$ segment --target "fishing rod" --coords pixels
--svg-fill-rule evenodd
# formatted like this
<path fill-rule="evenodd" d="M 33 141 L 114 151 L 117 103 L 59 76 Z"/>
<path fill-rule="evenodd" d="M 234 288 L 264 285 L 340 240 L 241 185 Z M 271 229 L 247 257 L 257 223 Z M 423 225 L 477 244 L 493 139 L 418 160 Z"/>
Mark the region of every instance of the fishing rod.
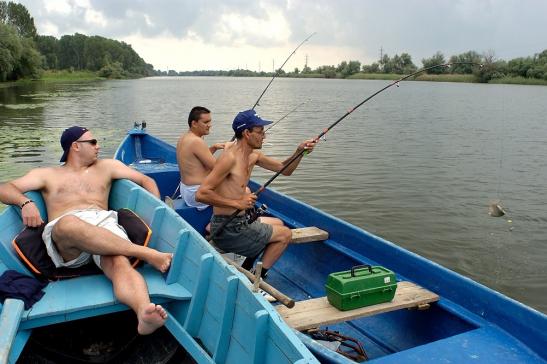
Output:
<path fill-rule="evenodd" d="M 257 105 L 258 106 L 261 99 L 266 92 L 269 87 L 277 76 L 279 75 L 282 70 L 284 66 L 288 61 L 304 43 L 308 41 L 312 36 L 316 34 L 316 32 L 314 32 L 300 43 L 292 52 L 283 63 L 280 68 L 279 68 L 265 88 L 256 101 L 252 108 L 253 111 Z"/>
<path fill-rule="evenodd" d="M 427 67 L 421 69 L 394 81 L 377 91 L 349 110 L 342 116 L 325 129 L 317 136 L 313 140 L 317 142 L 332 129 L 344 119 L 368 101 L 384 91 L 394 86 L 399 87 L 400 82 L 429 70 L 441 67 L 449 67 L 453 65 L 463 64 L 483 66 L 482 64 L 473 62 L 450 62 Z M 292 157 L 288 162 L 265 183 L 253 193 L 257 196 L 263 192 L 269 184 L 270 184 L 289 167 L 292 163 L 305 154 L 307 150 L 303 149 Z M 213 240 L 224 228 L 231 221 L 242 211 L 238 209 L 233 213 L 213 232 L 211 234 L 208 240 L 209 241 Z"/>
<path fill-rule="evenodd" d="M 264 133 L 268 132 L 271 129 L 277 124 L 281 121 L 283 120 L 291 114 L 301 106 L 305 104 L 310 101 L 309 99 L 301 103 L 295 107 L 282 117 L 278 120 L 275 122 L 264 131 Z"/>
<path fill-rule="evenodd" d="M 253 106 L 252 109 L 253 110 L 258 106 L 261 99 L 268 89 L 274 80 L 280 73 L 282 70 L 284 66 L 288 61 L 304 43 L 308 41 L 312 36 L 316 34 L 316 32 L 314 32 L 301 42 L 292 52 L 283 63 L 281 66 L 274 75 L 260 95 Z M 230 141 L 234 141 L 236 137 L 235 138 L 235 134 L 230 140 Z"/>

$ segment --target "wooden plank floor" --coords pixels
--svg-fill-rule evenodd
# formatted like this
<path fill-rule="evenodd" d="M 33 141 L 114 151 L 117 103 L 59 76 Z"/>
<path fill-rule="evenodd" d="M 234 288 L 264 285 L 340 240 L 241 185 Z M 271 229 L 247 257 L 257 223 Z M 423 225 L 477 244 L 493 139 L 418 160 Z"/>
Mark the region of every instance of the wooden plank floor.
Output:
<path fill-rule="evenodd" d="M 276 307 L 279 313 L 288 325 L 300 331 L 325 325 L 348 321 L 359 318 L 406 308 L 416 307 L 420 305 L 438 301 L 439 297 L 438 295 L 410 282 L 403 281 L 398 284 L 394 299 L 390 302 L 383 303 L 347 311 L 341 311 L 331 305 L 327 300 L 326 296 L 318 298 L 297 302 L 295 306 L 291 309 L 281 305 Z"/>

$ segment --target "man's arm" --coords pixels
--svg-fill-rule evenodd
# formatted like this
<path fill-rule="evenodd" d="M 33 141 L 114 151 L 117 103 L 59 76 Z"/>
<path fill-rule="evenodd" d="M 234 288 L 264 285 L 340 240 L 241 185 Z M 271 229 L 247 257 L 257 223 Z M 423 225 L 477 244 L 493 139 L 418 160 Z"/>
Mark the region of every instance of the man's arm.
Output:
<path fill-rule="evenodd" d="M 138 184 L 158 198 L 161 198 L 159 190 L 155 181 L 151 178 L 127 166 L 120 161 L 111 159 L 104 159 L 103 162 L 108 163 L 112 172 L 111 176 L 113 180 L 114 179 L 128 179 Z"/>
<path fill-rule="evenodd" d="M 211 150 L 212 147 L 208 148 L 204 141 L 200 138 L 193 141 L 190 147 L 192 152 L 196 157 L 203 165 L 208 171 L 212 170 L 215 164 L 216 160 L 212 153 L 213 153 L 217 150 Z"/>
<path fill-rule="evenodd" d="M 42 190 L 45 186 L 45 179 L 46 169 L 39 168 L 37 169 L 33 169 L 24 176 L 9 182 L 0 184 L 0 202 L 7 204 L 20 206 L 22 219 L 24 225 L 34 227 L 41 225 L 43 222 L 39 211 L 36 205 L 23 193 L 33 190 Z"/>
<path fill-rule="evenodd" d="M 286 176 L 290 176 L 298 166 L 304 154 L 302 151 L 307 149 L 308 153 L 312 152 L 316 144 L 316 142 L 312 139 L 305 141 L 301 143 L 293 154 L 288 158 L 282 162 L 258 152 L 258 156 L 256 164 L 263 168 L 276 172 L 278 172 L 288 164 L 290 160 L 300 153 L 301 153 L 299 157 L 294 160 L 285 170 L 281 173 Z"/>
<path fill-rule="evenodd" d="M 230 153 L 225 152 L 219 159 L 211 172 L 202 183 L 195 196 L 196 201 L 219 207 L 226 207 L 243 210 L 253 206 L 257 196 L 253 194 L 244 194 L 242 199 L 238 200 L 223 197 L 214 190 L 216 189 L 228 175 L 235 162 L 234 156 Z"/>
<path fill-rule="evenodd" d="M 209 147 L 209 152 L 210 150 L 211 154 L 214 154 L 217 150 L 224 149 L 225 145 L 225 143 L 215 143 Z"/>

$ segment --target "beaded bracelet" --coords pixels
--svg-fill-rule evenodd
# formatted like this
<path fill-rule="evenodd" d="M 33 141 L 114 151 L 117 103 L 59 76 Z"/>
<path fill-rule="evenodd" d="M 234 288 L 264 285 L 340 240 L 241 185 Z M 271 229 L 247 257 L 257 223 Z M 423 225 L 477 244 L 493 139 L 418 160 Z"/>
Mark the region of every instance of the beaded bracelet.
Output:
<path fill-rule="evenodd" d="M 33 203 L 34 201 L 30 199 L 28 200 L 27 200 L 21 204 L 20 208 L 22 209 L 23 207 L 29 203 Z"/>

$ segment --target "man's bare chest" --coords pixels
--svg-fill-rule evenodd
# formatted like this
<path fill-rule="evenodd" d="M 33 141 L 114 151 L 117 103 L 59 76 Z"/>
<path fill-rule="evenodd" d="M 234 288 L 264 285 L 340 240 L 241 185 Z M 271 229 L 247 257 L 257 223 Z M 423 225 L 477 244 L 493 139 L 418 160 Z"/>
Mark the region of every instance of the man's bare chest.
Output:
<path fill-rule="evenodd" d="M 51 181 L 48 185 L 47 192 L 51 197 L 68 198 L 71 196 L 98 196 L 102 197 L 107 192 L 110 185 L 110 182 L 103 178 L 92 176 L 85 172 L 80 174 L 69 174 L 61 175 Z"/>

